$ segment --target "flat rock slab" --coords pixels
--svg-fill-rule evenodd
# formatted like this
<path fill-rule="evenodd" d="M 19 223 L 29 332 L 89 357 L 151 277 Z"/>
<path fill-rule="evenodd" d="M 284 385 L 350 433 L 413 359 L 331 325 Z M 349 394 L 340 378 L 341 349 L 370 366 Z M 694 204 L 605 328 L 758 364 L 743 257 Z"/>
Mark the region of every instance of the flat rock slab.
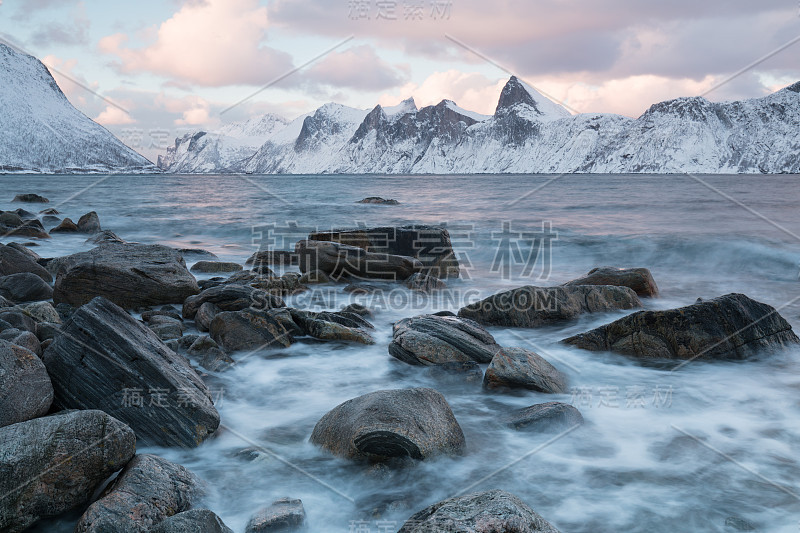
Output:
<path fill-rule="evenodd" d="M 567 384 L 566 377 L 542 357 L 531 351 L 519 348 L 502 348 L 493 358 L 486 371 L 484 378 L 484 387 L 488 389 L 527 389 L 545 393 L 562 393 L 567 391 Z"/>
<path fill-rule="evenodd" d="M 250 519 L 244 533 L 288 533 L 293 531 L 297 531 L 303 528 L 306 517 L 304 506 L 300 499 L 283 498 L 274 502 L 270 505 L 260 510 Z"/>
<path fill-rule="evenodd" d="M 706 359 L 724 359 L 743 360 L 764 351 L 800 343 L 788 322 L 771 306 L 755 301 L 742 294 L 734 293 L 680 308 L 661 311 L 641 311 L 590 331 L 565 339 L 564 343 L 592 351 L 610 351 L 642 359 L 671 359 L 675 360 Z"/>
<path fill-rule="evenodd" d="M 4 340 L 0 340 L 0 427 L 6 426 L 43 416 L 48 412 L 53 400 L 53 388 L 45 366 L 36 354 L 27 349 Z"/>
<path fill-rule="evenodd" d="M 317 423 L 312 433 L 310 441 L 338 456 L 353 459 L 361 458 L 382 459 L 409 457 L 416 459 L 426 459 L 439 454 L 462 455 L 465 445 L 464 435 L 444 396 L 436 390 L 425 388 L 377 391 L 349 400 L 330 411 Z"/>
<path fill-rule="evenodd" d="M 196 476 L 184 467 L 157 456 L 145 454 L 133 458 L 99 500 L 90 505 L 76 526 L 75 533 L 105 533 L 109 532 L 132 533 L 149 533 L 156 526 L 170 516 L 189 510 L 193 502 L 202 493 L 202 484 Z"/>
<path fill-rule="evenodd" d="M 299 257 L 299 268 L 304 273 L 318 270 L 325 273 L 331 278 L 335 280 L 346 278 L 365 279 L 380 279 L 396 281 L 402 281 L 422 270 L 422 265 L 416 258 L 385 253 L 370 252 L 362 248 L 331 242 L 323 241 L 303 240 L 296 243 L 296 251 Z"/>
<path fill-rule="evenodd" d="M 199 261 L 192 266 L 190 270 L 193 272 L 208 273 L 224 273 L 241 271 L 243 267 L 237 263 L 217 261 L 210 261 L 202 260 L 204 261 Z"/>
<path fill-rule="evenodd" d="M 126 309 L 173 303 L 182 303 L 187 298 L 199 292 L 197 282 L 187 269 L 182 256 L 176 251 L 166 246 L 129 243 L 110 243 L 101 245 L 89 251 L 72 255 L 61 262 L 56 279 L 53 297 L 55 303 L 67 303 L 74 306 L 83 305 L 96 296 L 102 296 Z"/>
<path fill-rule="evenodd" d="M 480 325 L 471 320 L 450 316 L 424 315 L 416 317 L 402 319 L 393 326 L 393 338 L 388 348 L 390 355 L 404 362 L 415 365 L 436 365 L 448 363 L 473 361 L 479 363 L 488 363 L 500 349 L 493 336 Z"/>
<path fill-rule="evenodd" d="M 567 286 L 580 285 L 602 285 L 625 286 L 634 290 L 639 297 L 657 297 L 659 292 L 655 281 L 650 271 L 646 268 L 619 268 L 606 266 L 592 269 L 588 272 L 586 276 L 568 282 L 563 285 Z"/>
<path fill-rule="evenodd" d="M 547 402 L 516 410 L 508 415 L 505 419 L 506 424 L 510 427 L 517 430 L 532 431 L 541 433 L 558 432 L 564 431 L 583 424 L 584 420 L 578 409 L 571 405 L 559 402 Z"/>
<path fill-rule="evenodd" d="M 40 519 L 55 516 L 86 503 L 100 484 L 130 461 L 135 453 L 135 435 L 128 426 L 101 411 L 86 410 L 64 412 L 0 428 L 0 495 L 0 531 L 9 532 L 22 531 Z"/>
<path fill-rule="evenodd" d="M 643 306 L 635 292 L 627 287 L 609 286 L 575 285 L 577 286 L 544 287 L 526 286 L 498 293 L 481 301 L 464 307 L 459 310 L 458 316 L 471 319 L 485 325 L 532 328 L 575 318 L 584 313 L 590 313 L 632 309 Z"/>
<path fill-rule="evenodd" d="M 428 507 L 410 517 L 397 533 L 558 533 L 558 530 L 513 494 L 498 489 L 485 492 L 475 493 L 444 500 Z"/>
<path fill-rule="evenodd" d="M 108 300 L 99 297 L 75 311 L 63 326 L 62 331 L 44 353 L 43 359 L 53 383 L 56 405 L 63 408 L 88 409 L 101 409 L 130 425 L 143 443 L 156 445 L 194 447 L 214 433 L 219 424 L 219 415 L 213 405 L 208 389 L 187 361 L 165 346 L 155 333 Z"/>

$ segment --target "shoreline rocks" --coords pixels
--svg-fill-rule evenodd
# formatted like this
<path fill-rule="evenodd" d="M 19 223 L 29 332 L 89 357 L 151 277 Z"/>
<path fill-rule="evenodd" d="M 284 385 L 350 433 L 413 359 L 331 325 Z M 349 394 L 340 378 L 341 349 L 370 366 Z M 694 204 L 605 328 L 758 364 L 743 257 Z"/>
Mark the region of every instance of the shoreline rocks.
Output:
<path fill-rule="evenodd" d="M 53 401 L 53 388 L 45 366 L 35 353 L 27 349 L 4 340 L 0 340 L 0 427 L 6 426 L 40 417 L 47 414 Z"/>
<path fill-rule="evenodd" d="M 202 305 L 208 302 L 213 303 L 220 311 L 240 311 L 250 308 L 254 310 L 264 310 L 285 307 L 285 303 L 280 297 L 261 289 L 239 284 L 224 284 L 212 287 L 189 297 L 184 300 L 182 312 L 184 318 L 193 319 Z"/>
<path fill-rule="evenodd" d="M 29 254 L 22 252 L 14 247 L 0 244 L 0 276 L 5 276 L 18 273 L 30 272 L 40 277 L 44 281 L 49 283 L 53 281 L 51 274 L 34 259 Z"/>
<path fill-rule="evenodd" d="M 230 262 L 214 261 L 202 260 L 195 263 L 190 269 L 191 272 L 208 273 L 226 273 L 237 272 L 243 270 L 243 267 L 237 263 Z"/>
<path fill-rule="evenodd" d="M 533 431 L 541 433 L 561 432 L 584 423 L 583 417 L 577 408 L 569 404 L 558 402 L 547 402 L 516 410 L 506 416 L 505 421 L 507 426 L 520 431 Z"/>
<path fill-rule="evenodd" d="M 618 268 L 606 266 L 592 269 L 588 272 L 586 276 L 564 283 L 564 286 L 585 285 L 604 285 L 623 286 L 628 287 L 635 291 L 638 296 L 643 297 L 657 297 L 659 293 L 658 287 L 649 269 L 645 268 Z"/>
<path fill-rule="evenodd" d="M 393 327 L 393 338 L 388 348 L 389 355 L 411 365 L 436 365 L 448 363 L 463 363 L 473 361 L 479 363 L 489 363 L 497 352 L 501 349 L 491 334 L 478 324 L 470 320 L 447 316 L 423 315 L 398 321 Z"/>
<path fill-rule="evenodd" d="M 302 240 L 296 244 L 296 251 L 299 257 L 299 266 L 302 273 L 317 271 L 322 271 L 334 280 L 345 278 L 368 279 L 380 279 L 396 281 L 403 281 L 422 269 L 422 264 L 417 260 L 411 257 L 382 253 L 371 252 L 359 247 L 324 241 Z"/>
<path fill-rule="evenodd" d="M 486 371 L 483 384 L 486 389 L 514 389 L 521 388 L 546 393 L 563 393 L 567 391 L 567 384 L 566 377 L 542 357 L 531 351 L 519 348 L 503 348 L 495 354 Z"/>
<path fill-rule="evenodd" d="M 244 533 L 286 533 L 301 530 L 305 522 L 306 514 L 301 499 L 281 498 L 270 505 L 259 510 L 249 521 Z"/>

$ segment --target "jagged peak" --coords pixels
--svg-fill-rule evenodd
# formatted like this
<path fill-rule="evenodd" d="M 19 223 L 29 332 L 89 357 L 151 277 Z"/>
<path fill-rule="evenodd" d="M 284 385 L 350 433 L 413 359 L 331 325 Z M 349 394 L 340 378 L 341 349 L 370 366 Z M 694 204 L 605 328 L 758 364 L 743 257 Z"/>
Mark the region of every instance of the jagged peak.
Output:
<path fill-rule="evenodd" d="M 411 113 L 416 113 L 418 110 L 415 101 L 413 97 L 409 97 L 396 105 L 383 107 L 383 109 L 387 117 L 391 117 L 400 116 Z"/>
<path fill-rule="evenodd" d="M 495 116 L 507 113 L 521 106 L 527 106 L 533 113 L 525 113 L 526 118 L 543 121 L 548 120 L 555 120 L 571 116 L 569 112 L 562 106 L 552 101 L 528 84 L 512 75 L 501 92 L 495 112 Z"/>
<path fill-rule="evenodd" d="M 784 89 L 795 93 L 800 93 L 800 81 L 797 82 L 787 87 Z"/>

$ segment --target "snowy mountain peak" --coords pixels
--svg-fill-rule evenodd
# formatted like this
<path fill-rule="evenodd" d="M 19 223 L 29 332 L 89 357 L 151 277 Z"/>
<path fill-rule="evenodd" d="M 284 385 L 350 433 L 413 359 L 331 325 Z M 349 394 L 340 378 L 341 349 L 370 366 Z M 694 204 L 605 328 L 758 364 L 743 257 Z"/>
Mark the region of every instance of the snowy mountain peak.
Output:
<path fill-rule="evenodd" d="M 290 122 L 282 117 L 271 113 L 267 113 L 243 121 L 226 124 L 219 129 L 216 133 L 234 137 L 267 137 L 278 129 L 286 126 Z"/>
<path fill-rule="evenodd" d="M 514 76 L 511 77 L 502 90 L 495 112 L 495 116 L 508 113 L 513 111 L 530 120 L 547 121 L 570 117 L 571 115 L 564 107 L 555 103 L 532 87 Z"/>
<path fill-rule="evenodd" d="M 383 110 L 387 117 L 391 118 L 400 116 L 411 113 L 416 113 L 418 109 L 415 102 L 414 98 L 412 97 L 406 99 L 394 106 L 383 107 Z"/>
<path fill-rule="evenodd" d="M 800 80 L 792 85 L 789 86 L 785 88 L 785 90 L 797 93 L 800 93 Z"/>

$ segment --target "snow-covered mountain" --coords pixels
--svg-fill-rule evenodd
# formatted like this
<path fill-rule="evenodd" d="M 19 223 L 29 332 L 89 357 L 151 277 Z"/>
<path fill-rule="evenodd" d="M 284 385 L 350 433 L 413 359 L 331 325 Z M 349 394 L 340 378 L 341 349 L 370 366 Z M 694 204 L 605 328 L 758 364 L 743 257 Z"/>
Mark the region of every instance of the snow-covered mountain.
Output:
<path fill-rule="evenodd" d="M 701 97 L 681 98 L 656 104 L 637 119 L 611 114 L 572 114 L 512 75 L 502 91 L 494 115 L 481 115 L 461 108 L 449 100 L 418 109 L 412 98 L 388 109 L 378 105 L 369 112 L 330 103 L 275 130 L 247 157 L 244 149 L 237 153 L 238 160 L 201 157 L 197 163 L 190 158 L 204 152 L 187 148 L 201 132 L 177 140 L 172 152 L 187 144 L 184 158 L 159 160 L 167 171 L 194 171 L 272 173 L 546 173 L 576 172 L 593 173 L 800 173 L 800 82 L 766 97 L 736 102 L 713 103 Z"/>
<path fill-rule="evenodd" d="M 0 171 L 11 172 L 136 172 L 156 170 L 151 162 L 125 145 L 107 130 L 84 115 L 70 104 L 47 69 L 39 60 L 0 43 Z"/>

